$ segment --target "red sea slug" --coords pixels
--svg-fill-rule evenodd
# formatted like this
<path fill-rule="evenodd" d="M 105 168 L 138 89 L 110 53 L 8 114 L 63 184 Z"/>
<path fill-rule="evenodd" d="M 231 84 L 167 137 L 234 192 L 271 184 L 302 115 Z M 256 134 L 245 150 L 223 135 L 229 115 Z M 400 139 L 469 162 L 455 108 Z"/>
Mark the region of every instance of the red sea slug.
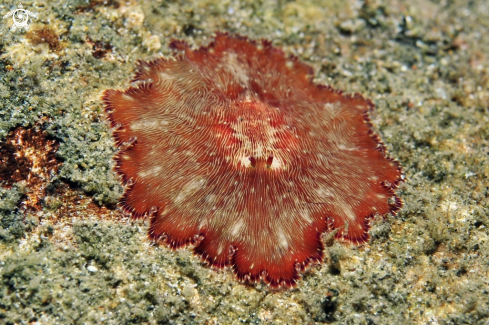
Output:
<path fill-rule="evenodd" d="M 337 240 L 359 244 L 368 241 L 369 222 L 375 215 L 394 214 L 403 204 L 394 191 L 402 179 L 401 167 L 396 161 L 386 156 L 385 149 L 369 120 L 369 111 L 373 109 L 373 104 L 359 95 L 345 95 L 327 86 L 313 84 L 313 69 L 292 56 L 288 57 L 268 41 L 255 42 L 243 37 L 219 33 L 209 45 L 192 51 L 185 42 L 173 40 L 169 46 L 178 52 L 173 58 L 162 58 L 149 62 L 140 61 L 132 85 L 126 91 L 106 90 L 103 99 L 119 150 L 115 157 L 116 169 L 127 188 L 121 200 L 122 208 L 136 218 L 150 218 L 149 238 L 175 249 L 191 244 L 196 254 L 213 266 L 221 268 L 229 265 L 240 280 L 252 282 L 262 280 L 273 287 L 294 287 L 307 265 L 322 262 L 324 246 L 320 235 L 335 230 Z"/>

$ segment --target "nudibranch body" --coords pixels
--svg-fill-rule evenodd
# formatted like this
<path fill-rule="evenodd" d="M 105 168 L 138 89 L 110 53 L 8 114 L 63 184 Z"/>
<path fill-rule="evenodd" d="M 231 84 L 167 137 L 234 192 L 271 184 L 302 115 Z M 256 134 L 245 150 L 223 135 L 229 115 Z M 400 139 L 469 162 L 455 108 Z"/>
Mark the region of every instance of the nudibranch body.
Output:
<path fill-rule="evenodd" d="M 324 246 L 320 235 L 336 230 L 335 238 L 360 245 L 368 240 L 369 220 L 375 216 L 398 211 L 403 204 L 394 191 L 403 178 L 400 164 L 386 155 L 384 146 L 370 123 L 369 113 L 373 108 L 373 103 L 359 95 L 346 95 L 329 87 L 313 84 L 313 70 L 295 57 L 288 57 L 268 41 L 255 42 L 243 37 L 219 33 L 209 45 L 193 50 L 183 41 L 172 41 L 170 46 L 178 52 L 174 57 L 139 63 L 132 86 L 125 91 L 107 90 L 103 98 L 119 151 L 115 158 L 117 171 L 122 177 L 126 190 L 121 200 L 122 207 L 135 218 L 150 217 L 149 237 L 174 249 L 193 244 L 193 251 L 216 268 L 230 266 L 239 279 L 252 282 L 262 280 L 273 287 L 294 287 L 307 265 L 322 262 Z"/>

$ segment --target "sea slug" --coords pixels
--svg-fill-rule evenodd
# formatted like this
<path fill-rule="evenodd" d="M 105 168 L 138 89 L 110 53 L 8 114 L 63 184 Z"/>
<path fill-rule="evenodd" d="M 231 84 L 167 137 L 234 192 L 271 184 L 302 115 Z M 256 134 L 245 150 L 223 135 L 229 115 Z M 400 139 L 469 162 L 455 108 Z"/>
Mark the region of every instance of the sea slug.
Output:
<path fill-rule="evenodd" d="M 253 41 L 241 36 L 218 33 L 209 45 L 193 50 L 183 41 L 173 40 L 170 45 L 176 52 L 174 57 L 157 59 L 150 62 L 139 61 L 131 86 L 125 90 L 106 90 L 103 99 L 116 144 L 120 149 L 115 157 L 116 169 L 126 187 L 121 203 L 123 209 L 135 218 L 150 218 L 149 238 L 175 249 L 192 244 L 194 252 L 216 268 L 230 266 L 240 280 L 252 282 L 262 280 L 272 287 L 294 287 L 307 265 L 322 262 L 324 246 L 320 235 L 336 230 L 335 237 L 340 241 L 358 244 L 368 241 L 369 222 L 375 215 L 394 214 L 402 207 L 402 201 L 394 192 L 403 178 L 400 164 L 386 155 L 385 148 L 370 122 L 369 113 L 375 105 L 358 94 L 346 95 L 327 86 L 313 84 L 313 69 L 293 56 L 287 56 L 268 41 Z"/>

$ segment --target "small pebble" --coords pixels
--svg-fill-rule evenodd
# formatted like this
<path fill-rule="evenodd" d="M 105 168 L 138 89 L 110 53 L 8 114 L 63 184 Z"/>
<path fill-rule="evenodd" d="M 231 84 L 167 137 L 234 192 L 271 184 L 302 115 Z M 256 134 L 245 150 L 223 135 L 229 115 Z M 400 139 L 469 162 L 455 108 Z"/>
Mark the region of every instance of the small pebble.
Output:
<path fill-rule="evenodd" d="M 87 269 L 88 271 L 93 273 L 98 271 L 98 270 L 95 266 L 91 265 L 87 267 Z"/>

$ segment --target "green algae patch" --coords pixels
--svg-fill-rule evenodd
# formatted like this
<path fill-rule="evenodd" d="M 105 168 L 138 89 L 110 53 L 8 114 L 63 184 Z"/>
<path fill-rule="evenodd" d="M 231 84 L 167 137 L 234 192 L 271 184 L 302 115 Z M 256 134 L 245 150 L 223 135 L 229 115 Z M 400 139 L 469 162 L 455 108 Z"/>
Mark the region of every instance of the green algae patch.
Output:
<path fill-rule="evenodd" d="M 26 226 L 23 221 L 23 215 L 17 212 L 17 208 L 23 194 L 24 194 L 22 190 L 15 186 L 10 189 L 0 187 L 0 241 L 9 242 L 22 237 L 26 228 Z"/>
<path fill-rule="evenodd" d="M 185 310 L 188 304 L 184 297 L 166 294 L 165 271 L 169 266 L 165 258 L 158 257 L 158 253 L 146 254 L 144 250 L 143 233 L 141 225 L 115 225 L 102 221 L 76 222 L 73 227 L 74 246 L 61 250 L 47 242 L 40 242 L 29 251 L 17 252 L 1 260 L 0 277 L 0 319 L 8 324 L 56 319 L 56 324 L 70 324 L 79 322 L 96 324 L 109 320 L 113 323 L 139 324 L 155 317 L 159 319 L 177 318 L 184 323 L 191 318 Z"/>

